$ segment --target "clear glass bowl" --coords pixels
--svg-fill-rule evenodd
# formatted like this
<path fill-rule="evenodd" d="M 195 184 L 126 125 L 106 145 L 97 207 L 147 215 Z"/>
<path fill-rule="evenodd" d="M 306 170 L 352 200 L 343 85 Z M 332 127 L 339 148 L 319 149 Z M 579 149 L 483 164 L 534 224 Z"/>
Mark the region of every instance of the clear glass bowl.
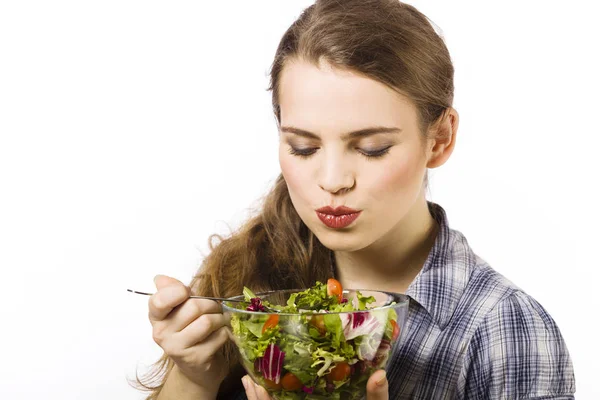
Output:
<path fill-rule="evenodd" d="M 368 305 L 369 309 L 365 311 L 316 313 L 311 311 L 293 314 L 246 311 L 235 303 L 223 304 L 223 312 L 231 316 L 231 333 L 239 351 L 241 363 L 255 382 L 266 389 L 275 400 L 297 400 L 320 396 L 342 399 L 362 399 L 366 392 L 367 379 L 378 369 L 386 369 L 391 355 L 402 338 L 408 314 L 409 298 L 405 295 L 389 292 L 357 289 L 364 296 L 373 296 L 376 301 Z M 255 294 L 259 298 L 272 304 L 285 306 L 290 295 L 303 290 L 283 290 Z M 356 306 L 356 290 L 344 290 L 344 298 L 353 300 Z M 231 299 L 243 299 L 242 295 Z"/>

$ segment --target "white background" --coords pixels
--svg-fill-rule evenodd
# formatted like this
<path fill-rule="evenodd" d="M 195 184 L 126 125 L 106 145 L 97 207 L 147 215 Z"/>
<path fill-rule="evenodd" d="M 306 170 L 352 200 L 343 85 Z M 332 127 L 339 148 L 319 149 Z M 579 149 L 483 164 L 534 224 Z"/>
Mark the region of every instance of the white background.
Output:
<path fill-rule="evenodd" d="M 243 219 L 278 174 L 276 125 L 271 110 L 267 75 L 277 43 L 286 28 L 311 1 L 271 0 L 251 1 L 22 1 L 0 2 L 0 346 L 0 397 L 4 399 L 142 399 L 125 381 L 160 357 L 146 318 L 147 298 L 127 293 L 125 289 L 153 290 L 152 277 L 161 272 L 188 282 L 208 249 L 207 238 L 212 232 L 226 233 Z M 599 309 L 598 213 L 599 83 L 597 8 L 594 1 L 515 1 L 493 2 L 423 0 L 411 2 L 441 27 L 456 67 L 456 107 L 461 117 L 457 147 L 448 164 L 432 172 L 430 199 L 446 208 L 451 225 L 465 234 L 476 252 L 542 303 L 560 325 L 574 361 L 579 399 L 600 399 L 597 333 Z"/>

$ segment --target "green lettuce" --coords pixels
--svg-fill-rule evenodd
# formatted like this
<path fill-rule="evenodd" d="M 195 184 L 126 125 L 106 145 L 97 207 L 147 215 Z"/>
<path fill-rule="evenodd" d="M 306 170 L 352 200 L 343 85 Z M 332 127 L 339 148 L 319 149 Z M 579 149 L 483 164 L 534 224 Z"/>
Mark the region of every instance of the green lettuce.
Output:
<path fill-rule="evenodd" d="M 367 310 L 367 305 L 372 303 L 376 301 L 374 297 L 372 296 L 367 297 L 362 295 L 361 291 L 356 291 L 356 293 L 358 304 L 358 310 Z"/>
<path fill-rule="evenodd" d="M 327 285 L 321 282 L 317 281 L 315 286 L 304 291 L 292 294 L 287 302 L 287 307 L 284 307 L 282 311 L 292 313 L 298 312 L 300 310 L 319 310 L 323 309 L 327 310 L 332 306 L 339 304 L 337 296 L 329 295 L 327 293 Z"/>

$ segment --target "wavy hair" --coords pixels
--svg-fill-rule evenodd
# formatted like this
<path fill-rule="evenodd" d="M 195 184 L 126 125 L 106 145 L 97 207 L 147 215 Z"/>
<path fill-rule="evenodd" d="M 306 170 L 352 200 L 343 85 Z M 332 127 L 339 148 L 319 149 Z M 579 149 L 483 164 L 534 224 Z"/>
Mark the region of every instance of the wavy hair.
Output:
<path fill-rule="evenodd" d="M 306 9 L 284 34 L 278 46 L 270 72 L 270 84 L 268 90 L 272 91 L 272 105 L 278 124 L 280 123 L 279 84 L 281 74 L 288 60 L 299 59 L 318 65 L 323 60 L 337 68 L 355 72 L 382 83 L 410 99 L 416 107 L 423 135 L 452 106 L 454 87 L 453 80 L 454 70 L 447 47 L 428 19 L 414 7 L 395 0 L 319 0 Z M 192 292 L 201 295 L 225 297 L 239 295 L 245 285 L 256 291 L 309 287 L 317 280 L 323 281 L 336 274 L 332 261 L 332 252 L 323 245 L 302 221 L 293 206 L 283 176 L 279 175 L 273 187 L 263 200 L 260 211 L 227 237 L 212 235 L 209 240 L 210 251 L 191 282 Z M 173 363 L 165 353 L 144 378 L 136 377 L 138 387 L 150 392 L 146 400 L 156 399 L 166 380 Z M 229 365 L 229 374 L 221 386 L 218 398 L 227 399 L 233 393 L 242 389 L 240 379 L 244 373 L 234 344 L 229 342 L 222 350 Z"/>

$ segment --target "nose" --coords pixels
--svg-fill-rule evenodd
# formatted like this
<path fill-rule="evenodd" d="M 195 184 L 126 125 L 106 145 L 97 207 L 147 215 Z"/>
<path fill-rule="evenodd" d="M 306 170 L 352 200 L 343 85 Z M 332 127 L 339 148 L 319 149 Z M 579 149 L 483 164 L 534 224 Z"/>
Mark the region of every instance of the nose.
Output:
<path fill-rule="evenodd" d="M 342 157 L 334 155 L 328 155 L 324 160 L 320 168 L 319 185 L 323 190 L 334 194 L 343 193 L 354 187 L 355 183 L 354 171 L 350 168 Z"/>

